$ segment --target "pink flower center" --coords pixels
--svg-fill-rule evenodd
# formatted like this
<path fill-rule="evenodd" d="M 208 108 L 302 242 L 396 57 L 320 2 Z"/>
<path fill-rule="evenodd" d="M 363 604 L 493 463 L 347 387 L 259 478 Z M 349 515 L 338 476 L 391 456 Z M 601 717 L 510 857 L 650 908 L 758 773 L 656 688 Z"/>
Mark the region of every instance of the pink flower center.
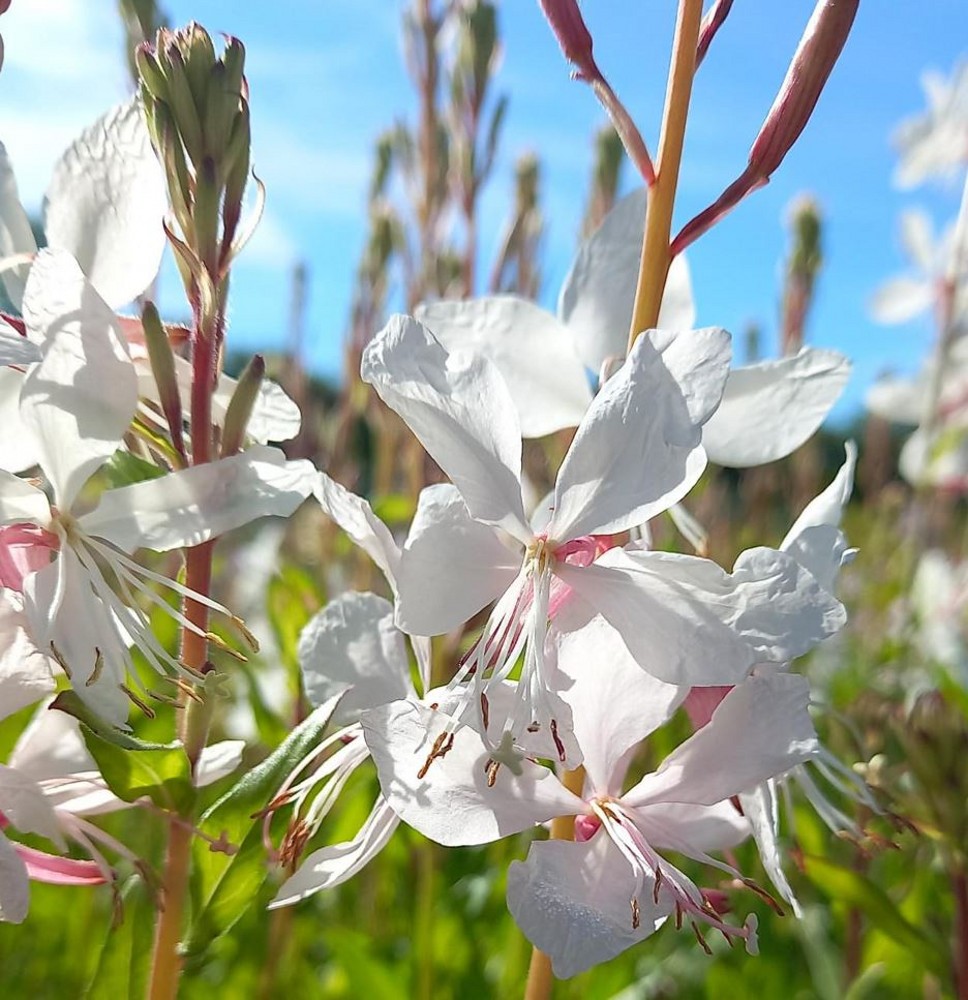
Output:
<path fill-rule="evenodd" d="M 52 553 L 60 547 L 57 536 L 36 525 L 27 523 L 19 523 L 0 528 L 0 586 L 22 593 L 26 577 L 50 564 Z"/>

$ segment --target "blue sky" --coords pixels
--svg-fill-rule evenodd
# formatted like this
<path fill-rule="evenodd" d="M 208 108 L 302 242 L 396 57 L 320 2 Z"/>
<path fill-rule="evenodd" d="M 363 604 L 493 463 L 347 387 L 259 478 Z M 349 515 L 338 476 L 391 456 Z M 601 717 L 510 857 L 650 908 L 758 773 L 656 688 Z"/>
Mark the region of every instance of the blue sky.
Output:
<path fill-rule="evenodd" d="M 781 221 L 789 200 L 804 190 L 818 198 L 825 216 L 825 264 L 808 333 L 809 342 L 839 348 L 854 358 L 855 374 L 837 416 L 849 418 L 878 371 L 914 371 L 933 337 L 929 318 L 900 327 L 879 327 L 867 317 L 867 301 L 881 280 L 907 267 L 897 240 L 897 212 L 906 207 L 924 207 L 940 227 L 956 212 L 958 191 L 941 188 L 902 192 L 891 187 L 894 157 L 888 138 L 897 121 L 923 107 L 919 76 L 927 66 L 949 72 L 961 53 L 967 19 L 964 0 L 879 0 L 862 4 L 852 35 L 808 129 L 771 182 L 689 251 L 700 324 L 721 324 L 740 336 L 751 319 L 764 327 L 763 353 L 774 354 L 780 259 L 787 239 Z M 212 30 L 234 33 L 245 42 L 252 103 L 255 169 L 268 186 L 268 215 L 234 276 L 230 337 L 235 348 L 277 348 L 285 345 L 291 265 L 302 258 L 310 268 L 307 363 L 318 373 L 338 374 L 354 269 L 364 236 L 365 202 L 374 139 L 395 117 L 412 117 L 414 103 L 402 62 L 399 28 L 402 5 L 394 0 L 280 0 L 273 4 L 204 0 L 168 0 L 167 9 L 175 25 L 194 17 Z M 7 53 L 0 84 L 0 137 L 8 146 L 28 208 L 39 205 L 53 162 L 75 133 L 126 92 L 114 0 L 20 0 L 0 22 Z M 543 304 L 552 306 L 574 250 L 591 162 L 591 136 L 603 117 L 589 90 L 573 80 L 534 0 L 506 0 L 500 7 L 504 55 L 496 87 L 511 96 L 499 163 L 482 205 L 481 261 L 489 261 L 510 200 L 514 160 L 526 150 L 541 156 L 546 220 Z M 696 82 L 676 218 L 679 225 L 705 206 L 739 172 L 814 4 L 812 0 L 740 0 L 717 38 Z M 655 150 L 675 6 L 672 0 L 589 0 L 584 6 L 599 62 Z M 169 272 L 162 282 L 162 304 L 171 316 L 179 311 L 177 281 Z"/>

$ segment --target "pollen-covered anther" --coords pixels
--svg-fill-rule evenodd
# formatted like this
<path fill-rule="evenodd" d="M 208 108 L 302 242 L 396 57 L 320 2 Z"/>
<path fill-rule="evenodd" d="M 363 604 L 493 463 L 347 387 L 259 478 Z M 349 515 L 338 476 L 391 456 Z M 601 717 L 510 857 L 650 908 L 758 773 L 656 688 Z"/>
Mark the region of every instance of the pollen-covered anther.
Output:
<path fill-rule="evenodd" d="M 640 924 L 640 906 L 637 898 L 633 897 L 631 900 L 632 924 L 632 929 L 634 930 L 639 928 Z"/>
<path fill-rule="evenodd" d="M 490 757 L 485 764 L 485 772 L 487 780 L 487 785 L 490 789 L 494 787 L 501 764 Z"/>
<path fill-rule="evenodd" d="M 560 762 L 564 762 L 566 759 L 566 751 L 563 743 L 558 734 L 557 720 L 553 719 L 550 722 L 550 732 L 556 748 Z"/>
<path fill-rule="evenodd" d="M 453 732 L 444 731 L 436 739 L 430 752 L 423 765 L 417 773 L 417 779 L 424 779 L 430 767 L 434 760 L 445 756 L 453 746 L 454 738 Z"/>
<path fill-rule="evenodd" d="M 100 677 L 104 666 L 104 658 L 100 649 L 95 646 L 95 662 L 91 673 L 85 683 L 86 688 L 96 684 Z"/>
<path fill-rule="evenodd" d="M 526 552 L 526 561 L 529 565 L 534 575 L 539 576 L 545 573 L 554 561 L 556 553 L 556 544 L 545 536 L 537 536 L 528 546 Z"/>
<path fill-rule="evenodd" d="M 154 719 L 157 715 L 152 708 L 142 699 L 137 695 L 126 685 L 120 684 L 118 686 L 128 699 L 149 719 Z"/>
<path fill-rule="evenodd" d="M 294 869 L 303 853 L 305 846 L 311 834 L 311 828 L 301 817 L 291 823 L 280 847 L 278 860 L 285 868 Z"/>
<path fill-rule="evenodd" d="M 699 927 L 695 922 L 691 922 L 692 927 L 697 940 L 704 951 L 708 956 L 712 956 L 713 952 Z"/>

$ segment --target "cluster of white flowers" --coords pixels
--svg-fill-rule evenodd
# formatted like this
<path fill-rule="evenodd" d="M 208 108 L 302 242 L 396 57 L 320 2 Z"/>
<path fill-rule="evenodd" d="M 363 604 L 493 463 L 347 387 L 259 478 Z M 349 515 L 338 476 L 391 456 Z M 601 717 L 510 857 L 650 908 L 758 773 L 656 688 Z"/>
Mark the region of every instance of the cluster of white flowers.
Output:
<path fill-rule="evenodd" d="M 291 462 L 269 445 L 298 431 L 299 414 L 277 386 L 263 389 L 249 424 L 250 445 L 237 454 L 115 488 L 102 488 L 101 466 L 161 425 L 158 395 L 139 322 L 114 313 L 154 281 L 163 247 L 164 186 L 135 103 L 109 114 L 81 136 L 57 166 L 46 204 L 46 248 L 38 252 L 5 157 L 0 154 L 0 240 L 5 288 L 18 314 L 4 320 L 0 380 L 0 718 L 42 700 L 67 681 L 100 719 L 121 729 L 148 694 L 133 667 L 132 648 L 161 676 L 179 683 L 188 669 L 154 637 L 147 609 L 162 607 L 186 629 L 198 628 L 162 592 L 226 609 L 135 561 L 136 550 L 163 552 L 199 544 L 265 515 L 289 515 L 309 494 L 382 569 L 392 598 L 347 592 L 326 606 L 306 627 L 299 644 L 307 698 L 316 706 L 338 699 L 337 728 L 292 772 L 272 804 L 294 808 L 285 856 L 296 861 L 356 767 L 373 759 L 383 792 L 356 838 L 311 852 L 279 891 L 275 905 L 291 903 L 355 875 L 384 845 L 401 819 L 443 845 L 477 845 L 565 818 L 570 838 L 537 841 L 508 874 L 508 906 L 526 935 L 566 977 L 615 955 L 669 921 L 691 923 L 701 944 L 709 926 L 756 949 L 755 919 L 727 920 L 719 891 L 699 888 L 669 855 L 683 856 L 753 885 L 716 854 L 752 836 L 779 894 L 797 908 L 781 866 L 776 784 L 796 776 L 823 813 L 827 801 L 802 765 L 814 761 L 824 779 L 849 792 L 856 789 L 818 742 L 810 716 L 810 687 L 790 664 L 843 626 L 845 611 L 834 594 L 837 573 L 850 553 L 838 524 L 853 483 L 853 447 L 835 481 L 803 511 L 779 547 L 747 549 L 729 572 L 706 557 L 655 550 L 648 523 L 667 513 L 700 552 L 703 530 L 681 504 L 710 461 L 732 466 L 753 466 L 788 455 L 814 433 L 844 387 L 850 365 L 836 352 L 807 349 L 778 362 L 731 368 L 730 334 L 719 328 L 697 329 L 685 260 L 675 260 L 660 322 L 626 347 L 645 206 L 642 191 L 621 201 L 580 251 L 561 293 L 557 317 L 513 296 L 426 304 L 416 317 L 394 316 L 364 351 L 361 376 L 404 421 L 451 481 L 425 488 L 402 546 L 367 504 L 306 462 Z M 24 919 L 28 875 L 74 884 L 111 878 L 99 846 L 131 856 L 85 817 L 121 806 L 87 755 L 71 717 L 43 710 L 0 773 L 0 824 L 63 844 L 65 834 L 87 847 L 92 862 L 45 855 L 0 838 L 0 918 Z M 522 439 L 577 427 L 550 495 L 533 503 L 522 477 Z M 650 773 L 639 775 L 636 752 L 682 706 L 696 731 Z M 201 785 L 238 764 L 240 743 L 209 746 L 193 775 Z M 443 663 L 430 638 L 462 629 L 471 642 L 457 662 Z M 224 414 L 234 385 L 223 379 L 215 398 L 215 419 Z M 178 369 L 179 390 L 190 392 L 190 372 Z"/>
<path fill-rule="evenodd" d="M 679 503 L 700 478 L 709 458 L 735 467 L 761 464 L 789 454 L 815 431 L 844 387 L 850 365 L 836 352 L 805 349 L 794 358 L 730 369 L 730 336 L 720 328 L 696 329 L 685 260 L 676 261 L 658 330 L 644 331 L 625 358 L 645 199 L 639 191 L 618 204 L 580 251 L 563 288 L 556 317 L 514 296 L 426 304 L 415 318 L 395 315 L 364 351 L 361 376 L 400 415 L 451 482 L 425 487 L 402 547 L 365 501 L 320 473 L 314 493 L 324 510 L 383 570 L 393 599 L 348 592 L 327 605 L 304 630 L 300 650 L 306 694 L 316 706 L 344 691 L 339 714 L 344 725 L 296 769 L 274 802 L 295 807 L 284 855 L 290 859 L 317 830 L 352 771 L 372 757 L 383 791 L 356 839 L 313 851 L 280 890 L 273 905 L 286 905 L 350 878 L 385 845 L 400 819 L 447 846 L 483 844 L 567 816 L 574 837 L 537 841 L 508 874 L 508 906 L 522 929 L 564 978 L 609 958 L 673 920 L 691 922 L 701 943 L 706 924 L 756 950 L 755 918 L 738 925 L 724 919 L 719 892 L 702 890 L 666 855 L 671 851 L 742 879 L 731 866 L 711 855 L 753 836 L 779 893 L 797 908 L 780 863 L 776 782 L 797 775 L 830 820 L 835 813 L 801 765 L 813 760 L 839 789 L 855 793 L 857 782 L 820 747 L 809 715 L 810 686 L 789 664 L 843 626 L 845 611 L 833 593 L 838 569 L 850 554 L 838 525 L 853 482 L 854 448 L 834 482 L 804 510 L 779 547 L 746 550 L 729 572 L 707 558 L 655 550 L 648 522 L 668 512 L 698 546 L 703 532 Z M 522 485 L 522 438 L 578 426 L 549 496 L 529 505 Z M 652 771 L 628 788 L 637 751 L 683 705 L 697 731 Z M 457 662 L 431 667 L 430 637 L 463 629 L 472 642 Z M 407 651 L 408 638 L 418 666 L 416 690 Z M 589 371 L 603 372 L 597 393 L 590 388 Z"/>

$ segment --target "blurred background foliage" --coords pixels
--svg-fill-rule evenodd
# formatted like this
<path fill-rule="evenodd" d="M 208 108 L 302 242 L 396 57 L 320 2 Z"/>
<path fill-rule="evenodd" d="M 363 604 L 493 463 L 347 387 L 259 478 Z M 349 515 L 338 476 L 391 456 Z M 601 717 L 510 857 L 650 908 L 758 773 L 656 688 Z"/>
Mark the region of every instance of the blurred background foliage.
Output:
<path fill-rule="evenodd" d="M 967 936 L 968 698 L 965 661 L 934 660 L 925 612 L 911 596 L 921 554 L 932 548 L 962 558 L 968 522 L 959 496 L 914 491 L 897 476 L 899 435 L 878 417 L 866 417 L 839 433 L 824 431 L 784 462 L 744 471 L 710 468 L 687 504 L 709 535 L 709 555 L 726 566 L 749 544 L 778 544 L 799 511 L 834 476 L 848 437 L 860 443 L 859 479 L 844 527 L 859 555 L 840 580 L 851 621 L 844 633 L 801 662 L 826 710 L 818 719 L 827 746 L 869 781 L 885 814 L 879 817 L 853 802 L 839 803 L 867 833 L 859 842 L 834 838 L 811 808 L 798 801 L 787 815 L 790 879 L 804 906 L 803 920 L 776 913 L 753 893 L 727 885 L 737 909 L 759 916 L 761 955 L 754 959 L 709 937 L 715 956 L 707 957 L 689 932 L 667 928 L 609 963 L 557 987 L 559 998 L 863 998 L 950 997 Z M 508 864 L 526 854 L 526 836 L 479 848 L 444 850 L 404 827 L 358 878 L 287 910 L 265 910 L 284 874 L 265 849 L 281 842 L 287 816 L 258 817 L 298 748 L 316 735 L 301 691 L 296 647 L 300 629 L 315 611 L 345 588 L 383 590 L 381 576 L 337 529 L 308 505 L 285 528 L 266 524 L 218 546 L 217 594 L 266 639 L 261 653 L 243 664 L 220 662 L 228 676 L 214 735 L 246 738 L 254 787 L 221 803 L 200 826 L 214 837 L 227 830 L 241 850 L 232 858 L 197 845 L 183 997 L 506 997 L 520 994 L 531 950 L 506 911 L 503 891 Z M 479 287 L 535 298 L 541 288 L 543 229 L 540 153 L 522 156 L 496 259 L 479 260 L 475 241 L 479 195 L 491 175 L 508 98 L 499 85 L 500 24 L 494 3 L 411 0 L 403 17 L 404 56 L 418 101 L 415 121 L 392 121 L 375 142 L 366 239 L 346 331 L 344 376 L 339 386 L 321 382 L 301 369 L 307 270 L 293 270 L 289 354 L 268 359 L 270 369 L 303 410 L 303 431 L 287 448 L 291 457 L 311 457 L 336 480 L 367 497 L 395 532 L 405 531 L 420 489 L 441 475 L 401 424 L 358 379 L 360 352 L 389 312 L 394 288 L 409 309 L 426 297 L 467 295 Z M 120 893 L 34 885 L 28 922 L 0 929 L 0 980 L 6 997 L 141 996 L 150 956 L 155 901 L 153 879 L 120 862 Z M 791 209 L 776 322 L 745 330 L 752 358 L 795 352 L 809 339 L 810 305 L 823 279 L 823 210 L 806 196 Z M 615 201 L 626 162 L 615 133 L 606 125 L 593 137 L 595 164 L 584 193 L 583 235 L 593 231 Z M 352 837 L 367 814 L 377 787 L 372 769 L 357 773 L 308 849 Z M 158 811 L 147 806 L 105 817 L 104 829 L 140 850 L 150 870 L 160 867 L 166 827 Z M 526 470 L 539 497 L 549 487 L 570 435 L 561 433 L 525 446 Z M 130 51 L 165 21 L 152 0 L 120 0 Z M 690 731 L 683 713 L 647 749 L 653 764 Z M 138 724 L 138 738 L 165 742 L 173 730 L 170 710 Z M 736 850 L 737 867 L 761 883 L 767 882 L 752 844 Z M 11 749 L 28 716 L 22 712 L 0 726 L 0 757 Z M 659 546 L 686 550 L 670 522 L 653 524 Z M 158 633 L 173 649 L 176 638 L 170 617 L 154 615 Z M 213 805 L 233 782 L 225 779 L 202 795 Z M 246 359 L 229 356 L 226 369 L 236 373 Z M 947 622 L 957 639 L 965 622 Z"/>

